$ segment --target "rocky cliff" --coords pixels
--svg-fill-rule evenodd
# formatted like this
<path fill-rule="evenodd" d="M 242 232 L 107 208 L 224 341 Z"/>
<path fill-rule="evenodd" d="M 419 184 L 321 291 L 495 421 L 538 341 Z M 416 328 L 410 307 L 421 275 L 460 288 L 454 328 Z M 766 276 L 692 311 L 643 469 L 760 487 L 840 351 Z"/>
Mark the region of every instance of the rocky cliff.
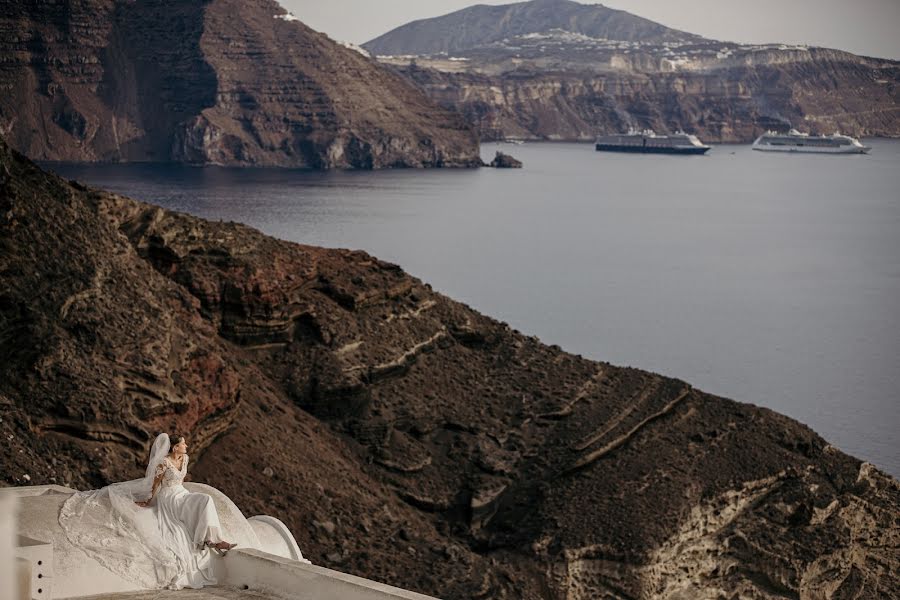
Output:
<path fill-rule="evenodd" d="M 749 142 L 767 129 L 786 130 L 792 126 L 808 132 L 830 134 L 837 130 L 857 136 L 900 136 L 900 62 L 862 57 L 836 50 L 780 45 L 744 45 L 710 40 L 677 32 L 663 36 L 639 18 L 626 13 L 559 0 L 536 0 L 502 7 L 480 7 L 406 26 L 430 32 L 431 45 L 442 43 L 447 49 L 434 52 L 402 27 L 365 45 L 370 51 L 401 56 L 380 56 L 381 61 L 393 65 L 442 105 L 463 112 L 485 139 L 516 138 L 582 140 L 635 128 L 651 128 L 659 132 L 689 131 L 710 142 Z M 584 26 L 583 16 L 615 14 L 620 27 L 598 31 Z M 491 37 L 459 33 L 454 23 L 473 31 L 503 31 Z M 505 22 L 493 14 L 501 9 L 508 11 Z M 529 15 L 522 25 L 510 15 Z M 571 13 L 577 16 L 567 21 L 555 17 Z"/>
<path fill-rule="evenodd" d="M 857 136 L 900 136 L 900 113 L 898 109 L 900 63 L 871 66 L 847 54 L 813 50 L 808 61 L 733 67 L 723 70 L 642 73 L 628 72 L 589 73 L 581 72 L 521 70 L 498 74 L 471 72 L 449 72 L 427 67 L 428 63 L 420 60 L 417 65 L 405 66 L 399 70 L 440 103 L 463 113 L 480 132 L 482 139 L 520 138 L 562 140 L 593 140 L 598 133 L 624 132 L 631 128 L 649 128 L 659 132 L 690 131 L 708 142 L 749 142 L 768 129 L 787 131 L 791 126 L 813 133 L 829 134 L 839 131 Z"/>
<path fill-rule="evenodd" d="M 571 599 L 619 598 L 885 598 L 900 595 L 900 485 L 884 473 L 841 453 L 803 425 L 773 412 L 705 394 L 682 381 L 569 355 L 436 293 L 400 268 L 358 251 L 328 250 L 282 242 L 238 224 L 208 222 L 48 176 L 0 143 L 0 468 L 5 485 L 57 482 L 84 488 L 140 474 L 150 440 L 158 430 L 179 430 L 190 437 L 194 477 L 222 489 L 248 514 L 274 514 L 286 521 L 312 561 L 446 598 Z"/>
<path fill-rule="evenodd" d="M 80 161 L 180 161 L 197 164 L 254 165 L 318 168 L 360 168 L 470 166 L 479 165 L 476 135 L 458 115 L 441 109 L 397 75 L 301 24 L 273 0 L 194 0 L 176 3 L 160 1 L 78 0 L 71 2 L 29 2 L 2 0 L 0 7 L 0 130 L 12 146 L 34 159 Z"/>

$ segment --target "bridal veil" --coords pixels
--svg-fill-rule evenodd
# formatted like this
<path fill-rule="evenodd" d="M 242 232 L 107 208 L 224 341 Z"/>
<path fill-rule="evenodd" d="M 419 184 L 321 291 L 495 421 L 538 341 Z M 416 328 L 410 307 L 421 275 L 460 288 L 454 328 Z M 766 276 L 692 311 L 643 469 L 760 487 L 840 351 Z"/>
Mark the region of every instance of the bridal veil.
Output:
<path fill-rule="evenodd" d="M 164 432 L 156 438 L 152 447 L 144 478 L 112 484 L 101 489 L 74 493 L 61 507 L 59 522 L 69 540 L 113 572 L 146 588 L 165 587 L 180 577 L 184 568 L 173 549 L 168 546 L 160 532 L 155 509 L 138 507 L 134 502 L 149 499 L 157 467 L 170 452 L 170 439 Z"/>

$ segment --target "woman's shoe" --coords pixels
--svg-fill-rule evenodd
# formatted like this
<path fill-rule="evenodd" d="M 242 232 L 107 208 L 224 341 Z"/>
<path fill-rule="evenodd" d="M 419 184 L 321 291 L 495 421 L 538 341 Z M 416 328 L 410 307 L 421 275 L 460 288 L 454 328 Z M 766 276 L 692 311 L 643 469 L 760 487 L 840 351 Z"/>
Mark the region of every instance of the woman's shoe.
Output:
<path fill-rule="evenodd" d="M 230 550 L 237 546 L 237 544 L 234 544 L 223 541 L 215 543 L 207 541 L 206 545 L 218 554 L 224 557 L 228 552 Z"/>

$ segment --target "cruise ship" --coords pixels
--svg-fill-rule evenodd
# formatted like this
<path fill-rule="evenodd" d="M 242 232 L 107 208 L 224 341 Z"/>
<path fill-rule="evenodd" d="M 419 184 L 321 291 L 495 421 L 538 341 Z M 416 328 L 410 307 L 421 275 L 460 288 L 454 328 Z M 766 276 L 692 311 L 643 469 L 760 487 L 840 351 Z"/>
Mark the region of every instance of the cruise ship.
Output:
<path fill-rule="evenodd" d="M 711 147 L 703 144 L 695 135 L 678 132 L 671 135 L 657 135 L 651 130 L 638 131 L 632 130 L 627 134 L 599 136 L 596 141 L 596 151 L 603 151 L 664 154 L 705 154 Z"/>
<path fill-rule="evenodd" d="M 862 144 L 855 138 L 837 133 L 830 136 L 814 136 L 792 129 L 786 134 L 769 131 L 757 138 L 752 146 L 753 150 L 776 152 L 793 152 L 843 154 L 864 154 L 869 152 L 871 148 Z"/>

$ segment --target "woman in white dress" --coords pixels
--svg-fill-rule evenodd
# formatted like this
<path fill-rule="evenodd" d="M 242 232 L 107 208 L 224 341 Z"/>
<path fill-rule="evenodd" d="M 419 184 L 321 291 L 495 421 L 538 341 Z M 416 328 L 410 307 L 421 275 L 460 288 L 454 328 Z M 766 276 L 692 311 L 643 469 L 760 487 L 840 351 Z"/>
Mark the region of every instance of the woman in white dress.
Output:
<path fill-rule="evenodd" d="M 208 494 L 190 492 L 182 485 L 188 468 L 187 444 L 183 437 L 160 434 L 154 443 L 144 479 L 114 484 L 98 490 L 73 494 L 64 504 L 60 513 L 60 523 L 72 543 L 80 547 L 112 571 L 146 588 L 198 588 L 216 583 L 213 571 L 211 550 L 223 553 L 235 546 L 222 539 L 221 527 L 213 500 Z"/>

